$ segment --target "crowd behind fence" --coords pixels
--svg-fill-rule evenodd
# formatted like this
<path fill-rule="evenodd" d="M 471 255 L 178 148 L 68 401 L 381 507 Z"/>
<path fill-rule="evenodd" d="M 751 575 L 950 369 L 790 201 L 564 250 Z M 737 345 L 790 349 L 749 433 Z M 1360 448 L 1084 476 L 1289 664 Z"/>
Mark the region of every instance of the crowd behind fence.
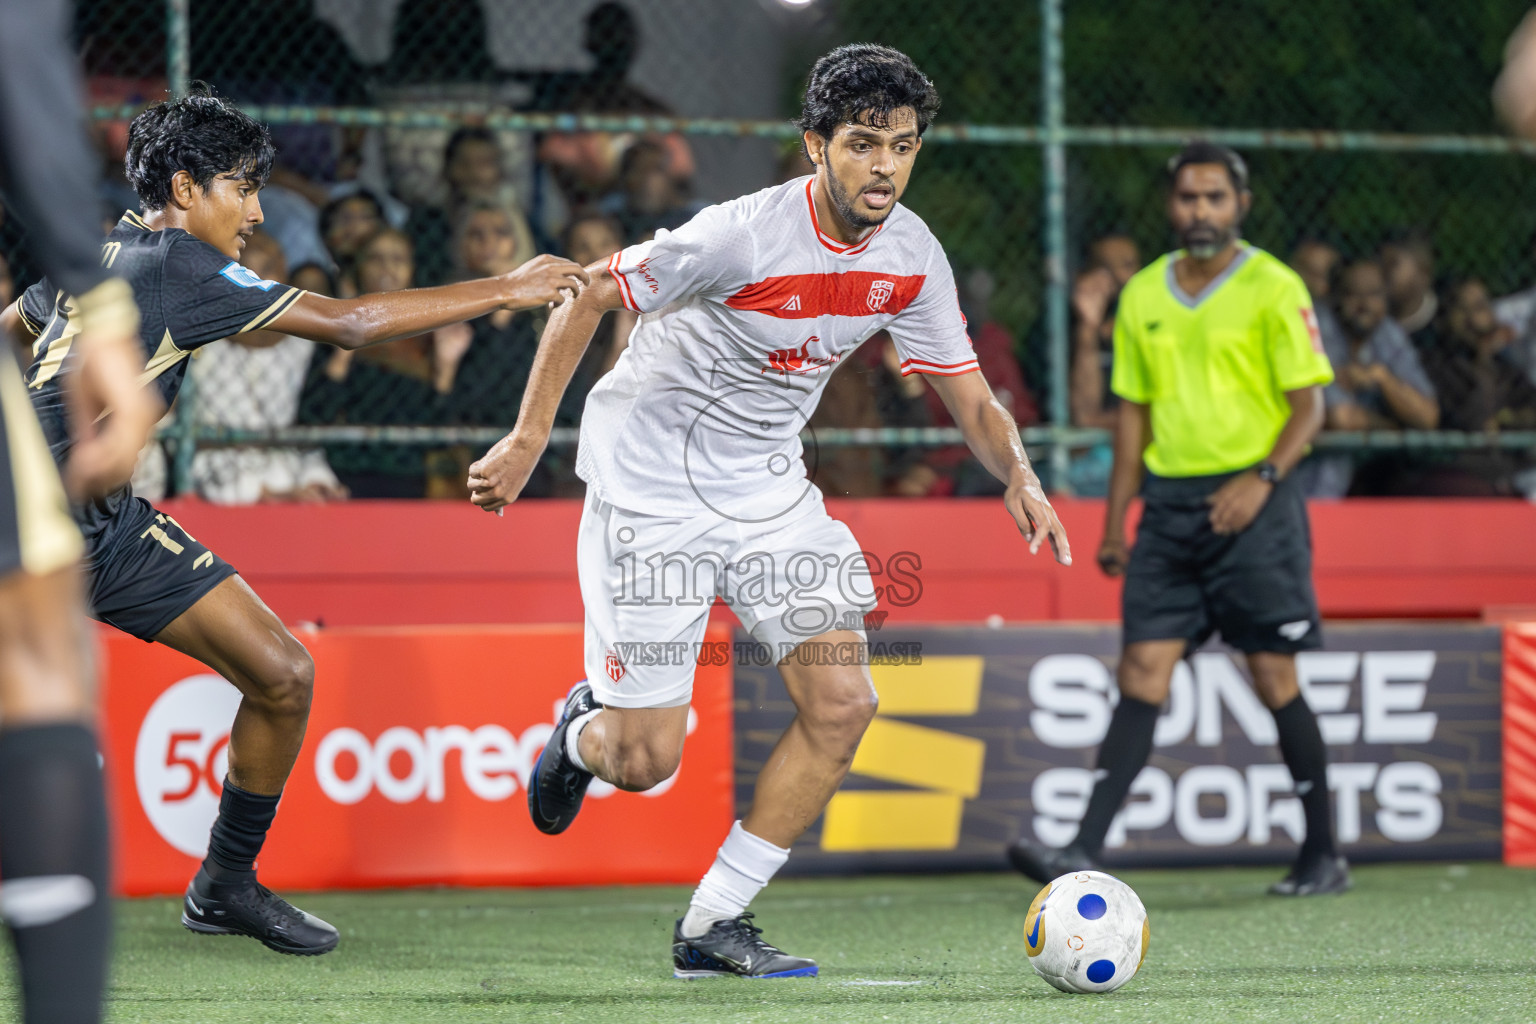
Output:
<path fill-rule="evenodd" d="M 1254 203 L 1244 236 L 1295 265 L 1315 297 L 1322 341 L 1337 366 L 1326 431 L 1304 468 L 1313 494 L 1536 494 L 1536 205 L 1528 202 L 1532 147 L 1499 134 L 1487 101 L 1503 41 L 1524 12 L 1524 0 L 1480 4 L 1275 2 L 1122 4 L 1107 0 L 1001 5 L 972 0 L 937 7 L 914 0 L 826 0 L 795 8 L 772 0 L 539 3 L 532 0 L 275 0 L 239 6 L 205 0 L 79 0 L 77 31 L 107 173 L 103 221 L 136 204 L 120 175 L 128 116 L 199 78 L 272 124 L 280 162 L 262 198 L 267 222 L 243 258 L 258 275 L 345 296 L 501 272 L 542 250 L 589 262 L 686 219 L 704 205 L 808 172 L 790 121 L 810 61 L 835 43 L 872 38 L 909 51 L 945 97 L 905 201 L 930 224 L 950 255 L 983 370 L 1017 419 L 1053 490 L 1103 493 L 1114 404 L 1106 386 L 1115 298 L 1127 275 L 1171 245 L 1163 212 L 1164 160 L 1193 135 L 1240 147 L 1253 169 Z M 212 345 L 194 361 L 187 388 L 141 468 L 140 485 L 228 502 L 463 495 L 466 465 L 511 426 L 543 320 L 505 313 L 350 355 L 266 332 Z M 817 481 L 828 494 L 978 495 L 995 489 L 922 379 L 895 374 L 889 343 L 876 336 L 835 374 L 812 426 Z M 632 321 L 620 312 L 607 317 L 578 372 L 530 495 L 580 494 L 572 466 L 584 392 L 617 359 Z M 36 275 L 18 227 L 0 224 L 0 292 L 25 286 Z"/>

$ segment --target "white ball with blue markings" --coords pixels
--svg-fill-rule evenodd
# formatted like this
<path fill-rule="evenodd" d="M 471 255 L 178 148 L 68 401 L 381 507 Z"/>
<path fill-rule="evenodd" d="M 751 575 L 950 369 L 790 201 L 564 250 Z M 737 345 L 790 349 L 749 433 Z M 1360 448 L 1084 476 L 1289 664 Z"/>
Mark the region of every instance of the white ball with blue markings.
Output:
<path fill-rule="evenodd" d="M 1084 871 L 1061 876 L 1043 888 L 1030 905 L 1023 934 L 1029 959 L 1034 971 L 1056 988 L 1068 993 L 1100 993 L 1112 991 L 1127 983 L 1136 973 L 1144 959 L 1151 932 L 1145 908 L 1132 887 L 1104 872 Z"/>

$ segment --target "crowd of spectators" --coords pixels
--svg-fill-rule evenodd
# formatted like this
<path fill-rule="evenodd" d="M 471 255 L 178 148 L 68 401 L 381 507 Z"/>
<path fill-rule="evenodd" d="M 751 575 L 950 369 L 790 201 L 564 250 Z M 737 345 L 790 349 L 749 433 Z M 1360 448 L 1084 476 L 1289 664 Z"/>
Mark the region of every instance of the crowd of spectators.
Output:
<path fill-rule="evenodd" d="M 1437 429 L 1485 433 L 1536 427 L 1536 386 L 1529 354 L 1533 341 L 1524 295 L 1496 301 L 1479 278 L 1437 275 L 1433 245 L 1423 234 L 1409 233 L 1388 238 L 1372 253 L 1344 260 L 1335 252 L 1326 292 L 1315 296 L 1322 342 L 1335 370 L 1335 382 L 1325 390 L 1326 429 L 1352 431 Z M 1386 453 L 1316 456 L 1307 463 L 1309 493 L 1319 498 L 1358 495 L 1536 496 L 1536 476 L 1527 453 L 1490 446 L 1437 455 Z M 1293 266 L 1319 261 L 1315 251 L 1293 253 Z"/>
<path fill-rule="evenodd" d="M 585 265 L 688 219 L 704 205 L 692 196 L 692 151 L 682 135 L 549 132 L 531 137 L 471 123 L 451 132 L 413 126 L 377 128 L 287 125 L 274 128 L 279 161 L 261 197 L 265 219 L 241 258 L 258 276 L 328 295 L 347 297 L 507 273 L 541 252 L 559 252 Z M 226 339 L 195 354 L 185 410 L 201 436 L 189 473 L 193 489 L 206 500 L 233 504 L 377 497 L 467 498 L 467 467 L 480 452 L 472 446 L 354 440 L 301 449 L 246 443 L 240 434 L 290 427 L 508 427 L 515 419 L 547 313 L 500 311 L 476 320 L 350 353 L 264 330 Z M 256 103 L 436 105 L 439 100 L 485 101 L 501 83 L 522 83 L 524 110 L 667 114 L 668 108 L 628 81 L 640 35 L 632 12 L 619 3 L 600 3 L 585 16 L 590 71 L 500 72 L 489 60 L 483 16 L 477 3 L 405 0 L 396 23 L 403 42 L 386 68 L 364 69 L 306 0 L 280 0 L 272 6 L 280 31 L 264 33 L 253 49 L 206 47 L 194 73 L 234 99 Z M 556 425 L 576 426 L 589 388 L 619 358 L 636 318 L 617 310 L 605 317 L 576 373 Z M 524 491 L 530 496 L 580 494 L 572 448 L 554 448 Z M 172 482 L 164 448 L 151 444 L 135 482 L 150 496 L 162 495 Z M 4 257 L 27 249 L 0 209 L 0 299 L 10 302 L 14 278 Z M 110 176 L 120 179 L 122 126 L 110 125 L 100 138 Z M 106 186 L 104 223 L 135 203 L 123 180 Z M 93 75 L 93 90 L 126 88 L 120 72 Z M 165 83 L 146 80 L 122 102 L 151 98 Z M 195 18 L 194 31 L 217 34 L 220 24 Z"/>
<path fill-rule="evenodd" d="M 352 353 L 266 330 L 209 345 L 192 363 L 192 422 L 206 434 L 235 433 L 200 444 L 191 465 L 192 487 L 206 500 L 233 504 L 377 497 L 462 498 L 476 446 L 357 441 L 301 449 L 238 443 L 238 433 L 299 425 L 508 427 L 516 415 L 546 314 L 504 312 Z M 1424 237 L 1406 233 L 1347 259 L 1329 242 L 1305 237 L 1289 254 L 1314 303 L 1319 339 L 1336 376 L 1325 390 L 1326 431 L 1441 430 L 1481 433 L 1536 428 L 1536 286 L 1499 299 L 1477 277 L 1437 278 L 1433 248 Z M 545 249 L 589 265 L 634 242 L 683 223 L 700 207 L 667 172 L 660 143 L 641 137 L 619 156 L 609 189 L 574 208 L 558 237 L 541 244 L 504 172 L 493 132 L 467 127 L 445 144 L 441 204 L 405 206 L 362 188 L 341 190 L 317 209 L 296 189 L 281 188 L 280 212 L 252 237 L 241 260 L 262 278 L 344 297 L 504 273 Z M 1385 495 L 1536 496 L 1536 465 L 1524 450 L 1479 446 L 1441 453 L 1322 449 L 1299 468 L 1308 496 Z M 1113 429 L 1118 401 L 1109 389 L 1117 295 L 1143 262 L 1135 239 L 1113 231 L 1091 241 L 1072 286 L 1069 412 L 1073 427 Z M 807 462 L 819 487 L 834 496 L 966 496 L 996 493 L 999 486 L 963 446 L 900 445 L 810 446 Z M 901 376 L 894 342 L 880 333 L 835 370 L 811 428 L 953 427 L 946 409 L 920 375 Z M 958 274 L 959 297 L 983 373 L 1022 427 L 1042 421 L 1037 395 L 1015 334 L 991 316 L 994 275 L 978 267 Z M 578 426 L 587 390 L 618 360 L 636 318 L 622 309 L 606 316 L 579 366 L 557 424 Z M 1064 485 L 1081 496 L 1104 494 L 1111 460 L 1108 443 L 1073 449 Z M 580 495 L 572 448 L 551 450 L 525 491 L 529 497 Z M 151 451 L 138 482 L 152 494 L 170 483 L 163 452 Z M 15 297 L 11 268 L 0 248 L 0 303 Z M 805 174 L 803 159 L 786 158 L 780 176 Z"/>
<path fill-rule="evenodd" d="M 704 205 L 695 189 L 696 163 L 686 137 L 675 133 L 554 132 L 523 134 L 470 123 L 454 131 L 409 125 L 368 128 L 309 124 L 278 127 L 279 163 L 261 196 L 266 219 L 242 258 L 258 276 L 341 298 L 504 273 L 541 252 L 557 252 L 585 265 L 688 220 Z M 191 464 L 191 485 L 204 499 L 224 503 L 387 497 L 464 498 L 467 467 L 480 447 L 355 440 L 302 449 L 240 443 L 239 433 L 296 426 L 506 428 L 515 420 L 546 313 L 505 311 L 352 354 L 263 330 L 210 345 L 192 362 L 189 417 L 205 436 Z M 1441 279 L 1430 238 L 1408 231 L 1347 257 L 1322 237 L 1300 239 L 1288 258 L 1313 297 L 1320 340 L 1337 374 L 1325 393 L 1326 430 L 1443 429 L 1478 432 L 1536 427 L 1536 286 L 1498 300 L 1475 278 Z M 272 6 L 282 31 L 263 33 L 255 51 L 202 47 L 221 61 L 192 69 L 235 99 L 264 103 L 433 105 L 489 95 L 484 88 L 521 88 L 524 111 L 667 115 L 671 110 L 630 80 L 641 37 L 631 11 L 617 2 L 599 3 L 585 18 L 588 71 L 499 71 L 475 42 L 486 36 L 478 5 L 464 0 L 404 0 L 396 28 L 405 40 L 374 82 L 306 0 L 278 0 Z M 1486 447 L 1438 455 L 1319 450 L 1300 468 L 1311 496 L 1536 493 L 1536 471 L 1525 453 Z M 1144 257 L 1131 233 L 1111 230 L 1086 245 L 1071 291 L 1068 415 L 1072 426 L 1112 430 L 1119 412 L 1109 387 L 1117 297 Z M 983 495 L 1002 490 L 966 448 L 917 445 L 807 446 L 812 479 L 834 496 Z M 810 425 L 814 429 L 954 426 L 945 407 L 920 375 L 902 376 L 894 342 L 880 333 L 837 367 Z M 1021 339 L 991 313 L 998 282 L 986 267 L 957 267 L 958 295 L 983 373 L 1022 427 L 1040 423 L 1046 361 L 1041 327 Z M 586 393 L 621 355 L 635 316 L 615 310 L 600 325 L 560 410 L 558 425 L 578 426 Z M 1105 493 L 1111 461 L 1108 443 L 1075 448 L 1059 486 L 1087 496 Z M 578 496 L 573 447 L 555 446 L 529 482 L 528 496 Z M 24 245 L 0 206 L 0 305 L 32 277 Z M 111 75 L 91 80 L 99 101 L 132 102 L 165 86 Z M 151 450 L 139 481 L 152 492 L 168 484 L 164 452 Z M 796 147 L 785 151 L 776 175 L 786 181 L 813 170 Z M 133 200 L 123 181 L 107 184 L 109 223 Z M 122 127 L 108 125 L 100 138 L 110 165 L 121 162 Z M 432 38 L 449 48 L 436 58 Z"/>

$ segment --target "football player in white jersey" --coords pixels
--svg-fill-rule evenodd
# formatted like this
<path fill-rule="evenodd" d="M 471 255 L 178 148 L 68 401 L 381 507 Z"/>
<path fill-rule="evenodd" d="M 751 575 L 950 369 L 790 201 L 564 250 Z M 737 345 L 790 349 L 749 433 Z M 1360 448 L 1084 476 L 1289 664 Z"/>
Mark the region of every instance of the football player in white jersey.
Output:
<path fill-rule="evenodd" d="M 514 430 L 469 469 L 473 503 L 493 511 L 515 500 L 546 445 L 557 405 L 603 313 L 623 306 L 641 315 L 625 353 L 589 394 L 583 418 L 577 470 L 589 486 L 576 553 L 586 616 L 585 659 L 589 681 L 574 687 L 529 784 L 529 805 L 536 826 L 553 835 L 571 825 L 593 775 L 627 791 L 644 791 L 669 778 L 680 764 L 697 651 L 715 595 L 724 598 L 758 642 L 770 647 L 798 712 L 758 777 L 752 810 L 733 827 L 674 932 L 674 975 L 815 976 L 816 962 L 784 953 L 764 942 L 746 907 L 787 859 L 790 845 L 822 812 L 844 776 L 878 704 L 868 668 L 863 615 L 875 606 L 868 567 L 847 527 L 829 516 L 805 472 L 799 435 L 835 365 L 875 332 L 888 331 L 901 355 L 903 373 L 924 373 L 987 468 L 1008 485 L 1004 502 L 1034 554 L 1048 542 L 1062 564 L 1071 564 L 1067 538 L 1025 455 L 1016 424 L 978 371 L 943 250 L 920 219 L 899 204 L 939 98 L 931 82 L 898 50 L 864 44 L 841 47 L 817 61 L 808 83 L 800 126 L 815 174 L 707 209 L 679 229 L 630 247 L 591 268 L 594 283 L 550 315 Z"/>

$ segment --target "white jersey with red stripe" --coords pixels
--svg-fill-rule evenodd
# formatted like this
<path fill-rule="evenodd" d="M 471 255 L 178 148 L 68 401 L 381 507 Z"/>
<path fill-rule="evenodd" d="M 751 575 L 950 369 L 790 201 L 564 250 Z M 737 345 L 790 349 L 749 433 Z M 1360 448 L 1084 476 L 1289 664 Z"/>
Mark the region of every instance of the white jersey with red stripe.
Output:
<path fill-rule="evenodd" d="M 608 264 L 625 306 L 641 315 L 624 354 L 586 399 L 576 470 L 605 503 L 648 516 L 690 516 L 711 512 L 743 522 L 765 522 L 820 504 L 820 495 L 807 479 L 800 436 L 835 366 L 876 331 L 888 330 L 902 359 L 902 373 L 958 375 L 978 369 L 944 251 L 922 220 L 901 205 L 857 245 L 843 245 L 820 229 L 812 197 L 813 178 L 802 178 L 703 210 L 684 226 L 616 253 Z"/>

